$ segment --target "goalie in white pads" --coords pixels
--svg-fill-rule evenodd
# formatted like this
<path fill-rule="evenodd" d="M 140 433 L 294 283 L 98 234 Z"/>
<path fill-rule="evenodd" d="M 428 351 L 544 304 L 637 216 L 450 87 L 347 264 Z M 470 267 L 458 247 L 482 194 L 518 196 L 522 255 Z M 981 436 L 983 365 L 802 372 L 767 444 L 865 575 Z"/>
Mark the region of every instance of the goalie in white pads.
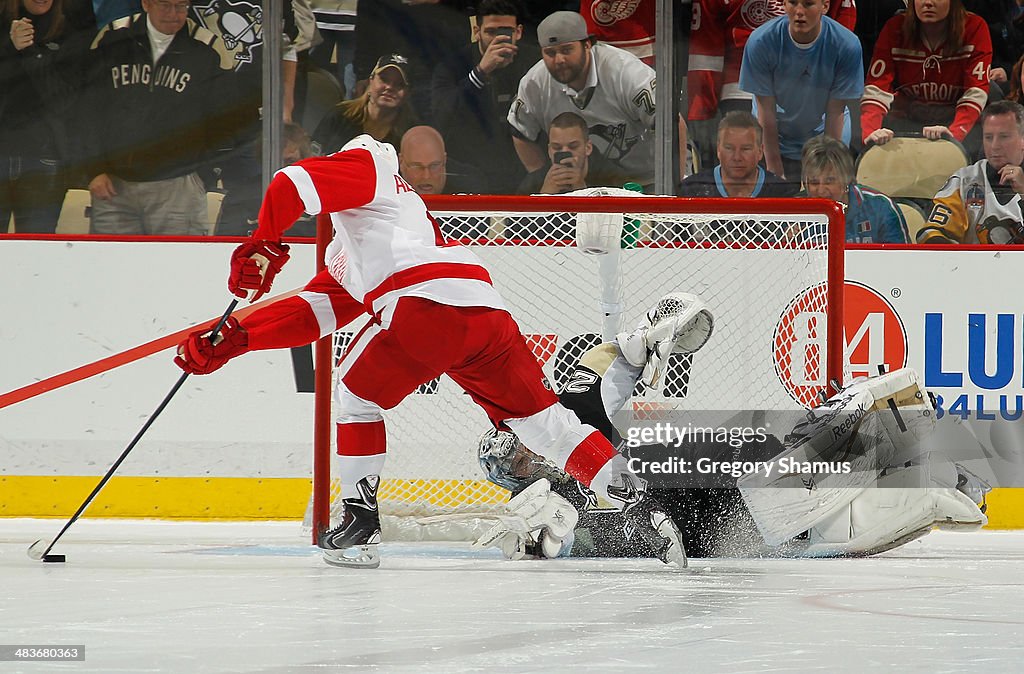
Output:
<path fill-rule="evenodd" d="M 725 443 L 695 442 L 672 449 L 678 454 L 726 460 L 737 457 L 781 464 L 798 460 L 833 458 L 858 442 L 866 458 L 853 474 L 846 474 L 836 483 L 821 478 L 809 489 L 803 475 L 773 473 L 774 481 L 750 475 L 714 486 L 694 488 L 649 488 L 680 528 L 690 556 L 864 556 L 894 548 L 928 533 L 932 528 L 975 529 L 987 520 L 972 497 L 986 489 L 953 462 L 929 459 L 919 440 L 929 432 L 934 411 L 914 372 L 907 369 L 857 382 L 810 412 L 782 442 L 769 434 L 763 442 L 746 443 L 738 450 Z M 500 546 L 508 557 L 565 555 L 580 556 L 650 556 L 650 551 L 617 512 L 599 507 L 596 495 L 550 463 L 526 450 L 511 433 L 489 431 L 480 439 L 479 458 L 489 480 L 513 491 L 508 512 L 476 544 Z M 656 387 L 672 352 L 696 352 L 712 334 L 713 318 L 697 297 L 684 293 L 672 293 L 661 300 L 637 329 L 584 353 L 560 397 L 561 403 L 604 434 L 624 455 L 643 456 L 645 451 L 666 452 L 662 446 L 627 448 L 612 420 L 629 402 L 638 381 Z M 579 515 L 574 531 L 567 533 L 564 519 L 555 519 L 569 504 Z M 785 479 L 797 480 L 798 489 L 789 489 Z"/>

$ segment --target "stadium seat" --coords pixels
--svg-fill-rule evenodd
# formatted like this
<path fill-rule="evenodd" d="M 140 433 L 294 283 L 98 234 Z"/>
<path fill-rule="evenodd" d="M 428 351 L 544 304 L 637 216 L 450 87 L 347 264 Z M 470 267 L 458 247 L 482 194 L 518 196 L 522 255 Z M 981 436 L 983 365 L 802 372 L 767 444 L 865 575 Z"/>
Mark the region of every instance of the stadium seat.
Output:
<path fill-rule="evenodd" d="M 209 190 L 206 194 L 207 200 L 207 221 L 209 225 L 208 234 L 213 235 L 215 231 L 217 223 L 219 219 L 223 200 L 225 195 L 223 193 Z"/>
<path fill-rule="evenodd" d="M 934 196 L 954 172 L 970 163 L 967 153 L 959 142 L 951 139 L 929 140 L 919 136 L 897 136 L 884 145 L 870 145 L 862 153 L 857 163 L 856 172 L 857 182 L 882 192 L 893 198 L 914 199 L 924 208 Z"/>
<path fill-rule="evenodd" d="M 90 228 L 91 206 L 91 196 L 89 191 L 85 189 L 69 189 L 66 193 L 59 217 L 55 233 L 65 235 L 88 234 Z"/>
<path fill-rule="evenodd" d="M 343 89 L 335 77 L 325 70 L 321 68 L 310 66 L 307 75 L 306 91 L 300 119 L 296 120 L 308 133 L 312 134 L 323 117 L 336 105 L 343 100 Z"/>
<path fill-rule="evenodd" d="M 904 217 L 907 226 L 910 242 L 915 242 L 918 232 L 926 222 L 928 213 L 924 211 L 920 205 L 911 199 L 901 198 L 896 198 L 894 201 Z"/>

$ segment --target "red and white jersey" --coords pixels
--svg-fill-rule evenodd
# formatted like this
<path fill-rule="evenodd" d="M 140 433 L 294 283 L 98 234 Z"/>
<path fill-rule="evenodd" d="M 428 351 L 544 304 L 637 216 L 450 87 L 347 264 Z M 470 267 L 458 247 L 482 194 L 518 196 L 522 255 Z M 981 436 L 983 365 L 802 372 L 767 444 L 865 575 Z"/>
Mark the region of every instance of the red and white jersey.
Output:
<path fill-rule="evenodd" d="M 653 68 L 654 62 L 655 26 L 655 0 L 580 0 L 580 13 L 585 19 L 589 34 L 601 41 L 629 52 Z"/>
<path fill-rule="evenodd" d="M 947 126 L 957 140 L 962 141 L 977 121 L 987 101 L 989 86 L 988 75 L 992 57 L 992 45 L 988 25 L 978 16 L 968 12 L 962 47 L 953 54 L 945 55 L 943 45 L 932 48 L 922 43 L 907 43 L 903 37 L 904 14 L 897 15 L 887 21 L 876 43 L 868 70 L 862 104 L 862 133 L 864 138 L 882 126 L 883 119 L 891 110 L 894 115 L 920 122 L 922 126 L 937 125 Z"/>
<path fill-rule="evenodd" d="M 395 301 L 402 296 L 416 296 L 451 306 L 480 306 L 502 309 L 506 308 L 478 257 L 467 248 L 446 240 L 417 192 L 399 175 L 397 155 L 393 147 L 361 134 L 335 154 L 303 160 L 276 173 L 265 196 L 254 238 L 279 241 L 282 233 L 304 212 L 314 215 L 330 212 L 335 234 L 324 259 L 331 274 L 353 299 L 387 323 Z"/>
<path fill-rule="evenodd" d="M 757 28 L 771 19 L 785 14 L 785 0 L 693 0 L 688 69 L 688 87 L 689 107 L 687 119 L 700 120 L 714 118 L 721 100 L 749 100 L 751 96 L 739 89 L 738 83 L 743 51 L 750 34 Z M 829 5 L 828 16 L 853 32 L 856 22 L 856 8 L 854 0 L 836 0 Z"/>

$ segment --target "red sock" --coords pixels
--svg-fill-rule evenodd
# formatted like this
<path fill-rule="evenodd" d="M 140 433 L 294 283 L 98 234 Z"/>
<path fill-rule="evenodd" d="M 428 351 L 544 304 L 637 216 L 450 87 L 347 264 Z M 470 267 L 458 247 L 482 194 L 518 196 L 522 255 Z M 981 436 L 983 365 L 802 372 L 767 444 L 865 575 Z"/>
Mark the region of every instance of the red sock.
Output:
<path fill-rule="evenodd" d="M 610 443 L 600 432 L 595 430 L 573 449 L 565 464 L 565 471 L 585 485 L 589 487 L 600 470 L 618 454 Z"/>

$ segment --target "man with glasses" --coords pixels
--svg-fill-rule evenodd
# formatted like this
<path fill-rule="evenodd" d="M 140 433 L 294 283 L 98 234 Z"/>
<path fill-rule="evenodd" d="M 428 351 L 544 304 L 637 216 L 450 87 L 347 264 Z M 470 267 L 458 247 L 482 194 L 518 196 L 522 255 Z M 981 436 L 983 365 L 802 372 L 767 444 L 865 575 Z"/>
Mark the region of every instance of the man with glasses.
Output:
<path fill-rule="evenodd" d="M 188 0 L 142 0 L 143 13 L 116 20 L 102 30 L 94 43 L 86 96 L 88 132 L 84 134 L 91 179 L 89 185 L 93 200 L 91 232 L 102 234 L 204 235 L 209 231 L 206 212 L 206 188 L 199 174 L 227 134 L 218 114 L 227 92 L 213 33 L 188 20 Z"/>
<path fill-rule="evenodd" d="M 439 194 L 484 193 L 488 190 L 483 180 L 473 168 L 454 160 L 448 159 L 443 138 L 437 130 L 429 126 L 417 126 L 410 129 L 403 135 L 400 146 L 399 159 L 400 174 L 420 194 Z"/>

